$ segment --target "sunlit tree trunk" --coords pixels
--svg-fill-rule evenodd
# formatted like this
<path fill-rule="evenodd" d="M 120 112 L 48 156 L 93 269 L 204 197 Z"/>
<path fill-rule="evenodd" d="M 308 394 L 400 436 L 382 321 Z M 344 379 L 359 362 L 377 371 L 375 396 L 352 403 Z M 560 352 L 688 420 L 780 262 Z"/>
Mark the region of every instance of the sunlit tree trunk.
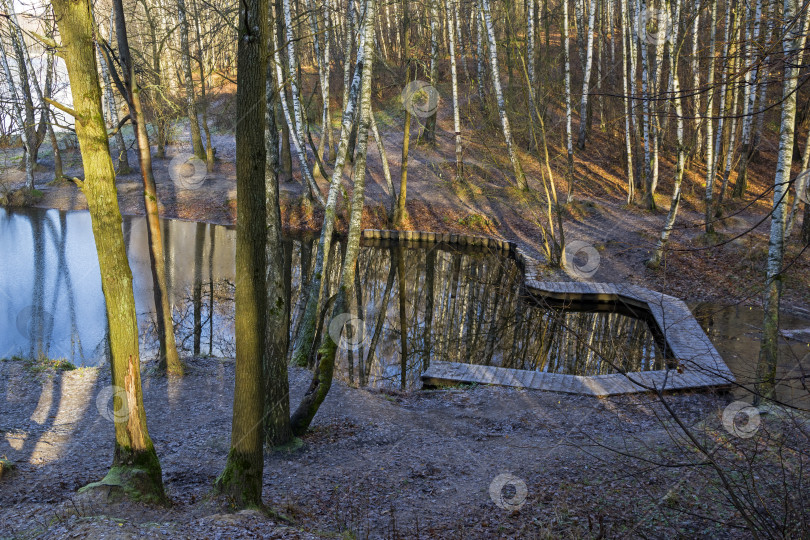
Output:
<path fill-rule="evenodd" d="M 393 228 L 402 228 L 407 218 L 406 204 L 407 200 L 407 182 L 409 147 L 411 124 L 411 108 L 406 105 L 403 129 L 403 139 L 401 155 L 400 178 L 398 197 L 393 222 Z M 405 85 L 409 84 L 411 75 L 410 54 L 410 17 L 409 0 L 402 0 L 403 16 L 401 27 L 401 62 L 405 67 Z"/>
<path fill-rule="evenodd" d="M 266 247 L 267 236 L 265 175 L 266 169 L 265 124 L 254 120 L 265 116 L 268 30 L 268 0 L 244 0 L 240 3 L 237 66 L 237 102 L 236 146 L 237 202 L 235 319 L 236 351 L 235 383 L 231 443 L 226 465 L 215 484 L 217 491 L 229 497 L 237 507 L 261 505 L 263 466 L 263 432 L 265 401 L 263 394 L 265 379 L 263 360 L 265 352 L 266 312 Z"/>
<path fill-rule="evenodd" d="M 265 384 L 265 441 L 268 446 L 276 446 L 288 443 L 291 439 L 289 389 L 287 366 L 287 355 L 289 328 L 289 305 L 285 282 L 284 251 L 282 240 L 282 226 L 279 199 L 279 139 L 275 119 L 275 104 L 281 84 L 274 81 L 272 65 L 268 63 L 266 86 L 265 132 L 266 163 L 264 173 L 265 183 L 266 231 L 266 305 L 265 348 L 263 357 Z"/>
<path fill-rule="evenodd" d="M 757 369 L 755 404 L 774 398 L 776 373 L 778 362 L 779 326 L 779 309 L 782 287 L 782 266 L 784 254 L 784 237 L 787 208 L 787 199 L 792 159 L 799 67 L 794 60 L 799 49 L 801 25 L 788 28 L 782 42 L 785 61 L 782 98 L 779 146 L 776 172 L 774 180 L 773 210 L 772 212 L 765 286 L 763 333 Z M 797 14 L 798 0 L 783 0 L 783 21 L 791 21 Z"/>
<path fill-rule="evenodd" d="M 146 217 L 151 270 L 152 274 L 156 324 L 159 342 L 159 369 L 166 371 L 173 375 L 183 375 L 183 369 L 176 347 L 166 276 L 164 249 L 161 232 L 157 193 L 152 167 L 152 159 L 147 130 L 146 119 L 143 113 L 135 68 L 130 52 L 123 4 L 122 0 L 113 0 L 118 51 L 122 72 L 122 79 L 120 87 L 129 106 L 129 114 L 135 135 L 144 190 L 143 194 Z M 110 55 L 106 57 L 110 65 Z M 111 72 L 117 77 L 116 72 Z"/>
<path fill-rule="evenodd" d="M 283 12 L 287 34 L 286 39 L 287 61 L 288 75 L 290 84 L 293 107 L 294 131 L 300 144 L 304 142 L 304 113 L 301 102 L 297 72 L 298 61 L 295 48 L 296 40 L 293 30 L 291 8 L 290 0 L 283 0 Z"/>
<path fill-rule="evenodd" d="M 430 46 L 430 67 L 429 71 L 430 77 L 430 84 L 435 88 L 438 84 L 438 63 L 439 57 L 438 52 L 439 35 L 438 37 L 439 17 L 439 13 L 437 4 L 438 0 L 429 0 L 430 6 L 430 27 L 431 31 Z M 438 111 L 438 106 L 435 111 L 425 120 L 425 125 L 423 133 L 424 140 L 430 144 L 434 144 L 436 140 L 436 127 Z"/>
<path fill-rule="evenodd" d="M 362 79 L 362 85 L 359 101 L 357 156 L 355 161 L 354 182 L 351 205 L 351 212 L 346 251 L 343 262 L 339 288 L 330 319 L 330 327 L 335 318 L 347 312 L 354 285 L 357 259 L 360 248 L 361 223 L 364 200 L 367 148 L 371 110 L 371 81 L 373 69 L 373 46 L 376 7 L 375 0 L 367 0 L 365 12 L 364 33 L 365 52 Z M 292 417 L 291 421 L 293 433 L 299 435 L 305 432 L 331 387 L 338 344 L 334 342 L 331 332 L 326 332 L 323 343 L 318 352 L 318 361 L 312 383 Z"/>
<path fill-rule="evenodd" d="M 562 32 L 564 72 L 566 129 L 567 169 L 568 190 L 567 191 L 567 202 L 572 202 L 574 199 L 574 172 L 573 149 L 572 118 L 571 81 L 569 25 L 568 4 L 569 0 L 562 0 L 563 16 Z"/>
<path fill-rule="evenodd" d="M 586 49 L 586 60 L 584 69 L 583 87 L 580 108 L 580 121 L 578 141 L 577 145 L 580 149 L 584 149 L 586 140 L 588 125 L 587 119 L 588 115 L 588 102 L 590 79 L 593 61 L 593 46 L 595 26 L 596 0 L 591 0 L 588 26 L 586 30 L 588 32 Z"/>
<path fill-rule="evenodd" d="M 670 207 L 665 224 L 653 254 L 646 264 L 651 268 L 656 268 L 660 265 L 664 250 L 675 223 L 681 197 L 681 186 L 684 173 L 686 158 L 686 143 L 684 137 L 684 119 L 682 102 L 683 98 L 680 87 L 680 78 L 678 73 L 679 49 L 677 43 L 677 26 L 673 31 L 672 40 L 667 42 L 668 51 L 673 61 L 672 79 L 673 87 L 673 98 L 677 120 L 677 155 L 673 193 Z M 678 21 L 681 6 L 679 1 L 676 7 L 675 21 Z"/>
<path fill-rule="evenodd" d="M 115 427 L 115 448 L 111 470 L 102 483 L 105 487 L 116 486 L 139 500 L 161 502 L 165 500 L 160 465 L 148 432 L 141 388 L 137 322 L 131 272 L 128 263 L 115 187 L 115 177 L 104 120 L 95 54 L 93 27 L 90 5 L 87 0 L 53 0 L 52 4 L 56 18 L 62 43 L 60 51 L 68 73 L 76 118 L 76 131 L 85 172 L 82 188 L 87 200 L 96 245 L 109 328 L 109 344 L 113 393 L 113 415 Z"/>
<path fill-rule="evenodd" d="M 324 269 L 329 267 L 329 254 L 332 243 L 336 213 L 337 199 L 346 158 L 349 141 L 349 135 L 352 130 L 362 77 L 365 49 L 365 32 L 359 40 L 357 60 L 351 85 L 345 100 L 335 165 L 330 183 L 330 187 L 324 211 L 324 219 L 319 240 L 317 253 L 312 275 L 308 288 L 306 305 L 294 346 L 292 362 L 300 366 L 306 366 L 315 345 L 316 327 L 322 299 L 324 280 Z"/>
<path fill-rule="evenodd" d="M 745 87 L 745 98 L 743 104 L 744 114 L 742 119 L 741 152 L 738 176 L 733 193 L 735 197 L 742 197 L 747 189 L 747 168 L 752 156 L 751 145 L 751 137 L 753 121 L 754 107 L 757 94 L 755 87 L 758 75 L 758 66 L 755 53 L 759 37 L 760 23 L 762 12 L 762 0 L 756 0 L 755 11 L 752 15 L 751 30 L 746 35 L 745 45 L 747 50 L 746 58 Z"/>
<path fill-rule="evenodd" d="M 200 14 L 197 8 L 196 0 L 192 0 L 192 5 L 194 10 L 195 34 L 195 38 L 198 52 L 197 61 L 199 70 L 200 82 L 200 95 L 202 103 L 202 125 L 206 140 L 205 144 L 206 152 L 206 163 L 208 172 L 212 172 L 214 167 L 214 150 L 211 139 L 210 129 L 208 123 L 208 105 L 206 97 L 206 76 L 204 66 L 204 55 L 200 27 Z"/>
<path fill-rule="evenodd" d="M 714 91 L 715 69 L 715 49 L 717 6 L 717 0 L 711 0 L 711 22 L 710 41 L 709 62 L 707 84 L 709 91 L 707 99 L 706 112 L 704 116 L 706 132 L 706 150 L 705 157 L 707 168 L 705 197 L 704 201 L 705 209 L 705 230 L 706 234 L 714 233 L 713 218 L 713 202 L 715 150 L 714 145 L 714 125 L 713 112 L 715 89 Z"/>
<path fill-rule="evenodd" d="M 191 144 L 193 153 L 200 159 L 206 159 L 206 152 L 203 146 L 199 121 L 197 114 L 197 106 L 191 64 L 189 42 L 189 28 L 186 11 L 185 0 L 176 0 L 178 12 L 180 42 L 181 46 L 181 61 L 185 86 L 186 100 L 186 111 L 189 119 L 191 136 Z"/>
<path fill-rule="evenodd" d="M 628 35 L 629 33 L 627 7 L 628 0 L 620 0 L 621 16 L 622 38 L 622 73 L 623 89 L 625 96 L 624 104 L 625 106 L 625 139 L 627 167 L 627 180 L 628 186 L 627 205 L 632 204 L 635 197 L 635 190 L 631 124 L 633 112 L 631 91 L 635 89 L 634 81 L 628 81 L 628 53 L 629 41 L 633 39 L 632 35 Z"/>
<path fill-rule="evenodd" d="M 289 129 L 290 138 L 297 154 L 302 174 L 305 180 L 309 195 L 314 198 L 323 207 L 325 203 L 324 200 L 311 172 L 307 157 L 303 135 L 303 120 L 297 125 L 293 123 L 286 101 L 282 95 L 280 100 L 283 116 Z M 280 55 L 275 33 L 273 33 L 274 62 L 275 66 L 277 80 L 283 81 L 284 77 Z M 296 114 L 300 114 L 300 103 L 295 96 L 297 95 L 297 84 L 293 89 L 293 99 L 294 107 L 298 106 L 299 110 Z M 285 9 L 289 8 L 289 0 L 285 0 Z M 294 85 L 295 77 L 291 76 L 291 81 Z M 290 60 L 295 61 L 291 53 Z M 290 47 L 294 46 L 290 43 Z"/>
<path fill-rule="evenodd" d="M 514 147 L 505 101 L 501 86 L 499 69 L 498 65 L 497 46 L 489 4 L 489 0 L 480 0 L 481 12 L 487 35 L 490 58 L 491 73 L 504 137 L 506 144 L 509 157 L 512 164 L 515 177 L 515 182 L 518 188 L 522 190 L 528 189 L 528 185 L 518 156 Z"/>
<path fill-rule="evenodd" d="M 456 179 L 459 181 L 463 180 L 463 151 L 461 129 L 459 105 L 459 97 L 457 73 L 456 50 L 456 43 L 453 20 L 456 18 L 456 13 L 457 7 L 454 0 L 445 0 L 445 4 L 448 20 L 448 33 L 451 67 L 451 80 L 453 100 L 453 108 L 455 143 L 456 167 Z"/>

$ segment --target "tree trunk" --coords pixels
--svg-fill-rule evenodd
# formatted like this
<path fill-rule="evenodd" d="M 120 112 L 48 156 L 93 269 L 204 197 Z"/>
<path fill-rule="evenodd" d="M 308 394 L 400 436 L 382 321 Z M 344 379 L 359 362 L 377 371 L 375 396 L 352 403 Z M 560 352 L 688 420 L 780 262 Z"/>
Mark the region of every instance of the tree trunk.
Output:
<path fill-rule="evenodd" d="M 30 131 L 26 129 L 26 123 L 20 103 L 20 96 L 13 77 L 11 73 L 6 51 L 2 40 L 0 40 L 0 63 L 1 61 L 12 100 L 12 107 L 14 118 L 20 129 L 20 135 L 25 155 L 24 165 L 25 169 L 26 185 L 30 191 L 35 189 L 34 165 L 29 158 L 33 153 L 33 142 L 30 138 Z"/>
<path fill-rule="evenodd" d="M 231 445 L 225 468 L 215 483 L 217 491 L 230 497 L 237 507 L 261 506 L 263 463 L 263 427 L 265 404 L 263 393 L 265 379 L 263 360 L 265 352 L 266 312 L 266 245 L 267 237 L 265 173 L 266 164 L 265 127 L 262 122 L 244 120 L 265 117 L 268 27 L 268 0 L 244 0 L 240 5 L 237 64 L 237 118 L 236 135 L 237 196 L 235 329 L 236 341 L 236 366 Z"/>
<path fill-rule="evenodd" d="M 673 67 L 672 73 L 673 93 L 677 125 L 677 157 L 673 193 L 670 207 L 667 218 L 654 252 L 646 264 L 651 268 L 659 268 L 663 252 L 675 223 L 681 196 L 681 186 L 684 173 L 686 158 L 686 144 L 684 138 L 684 119 L 682 102 L 683 98 L 680 87 L 680 79 L 678 73 L 679 49 L 677 45 L 677 26 L 674 28 L 672 41 L 667 43 Z M 680 2 L 676 6 L 676 13 L 675 20 L 678 21 L 680 9 Z M 669 7 L 667 0 L 667 10 Z"/>
<path fill-rule="evenodd" d="M 367 45 L 365 53 L 360 101 L 357 158 L 355 162 L 355 180 L 352 196 L 350 224 L 340 283 L 330 321 L 330 329 L 337 317 L 346 313 L 353 291 L 357 259 L 360 247 L 361 223 L 364 200 L 367 148 L 371 109 L 371 80 L 373 68 L 373 45 L 375 22 L 375 0 L 367 0 L 365 14 L 364 41 Z M 291 421 L 293 434 L 302 435 L 307 429 L 328 392 L 332 382 L 335 358 L 338 345 L 334 340 L 331 332 L 326 332 L 323 343 L 318 352 L 318 364 L 310 387 L 293 415 Z"/>
<path fill-rule="evenodd" d="M 562 37 L 564 57 L 564 74 L 566 117 L 567 176 L 568 183 L 567 198 L 567 202 L 571 202 L 575 199 L 573 193 L 574 185 L 573 137 L 572 132 L 572 117 L 570 51 L 568 4 L 568 0 L 562 0 L 563 12 Z"/>
<path fill-rule="evenodd" d="M 97 251 L 108 320 L 113 390 L 113 414 L 116 440 L 112 468 L 102 483 L 106 486 L 115 485 L 127 495 L 139 500 L 161 502 L 165 500 L 160 465 L 148 432 L 141 388 L 137 322 L 131 272 L 128 263 L 114 181 L 115 174 L 110 154 L 102 107 L 94 45 L 94 31 L 89 1 L 85 0 L 53 0 L 52 4 L 62 40 L 61 56 L 64 60 L 70 81 L 71 93 L 78 118 L 76 128 L 85 174 L 82 190 L 87 199 Z"/>
<path fill-rule="evenodd" d="M 329 253 L 332 243 L 337 200 L 347 153 L 349 135 L 352 130 L 361 82 L 365 51 L 365 32 L 359 42 L 357 60 L 351 85 L 344 102 L 344 109 L 335 165 L 330 183 L 330 187 L 324 212 L 324 220 L 321 230 L 314 269 L 308 288 L 306 306 L 296 339 L 291 361 L 300 366 L 306 366 L 315 344 L 316 327 L 321 305 L 324 281 L 324 269 L 329 267 Z"/>
<path fill-rule="evenodd" d="M 206 140 L 205 144 L 206 150 L 206 163 L 208 172 L 212 172 L 214 167 L 214 161 L 215 151 L 212 144 L 210 131 L 208 123 L 208 105 L 206 97 L 206 79 L 203 58 L 203 50 L 201 38 L 200 23 L 200 14 L 197 7 L 196 0 L 192 0 L 192 5 L 194 10 L 195 36 L 198 52 L 197 60 L 200 78 L 200 95 L 202 103 L 202 124 Z"/>
<path fill-rule="evenodd" d="M 490 9 L 489 0 L 480 0 L 481 8 L 481 13 L 487 34 L 489 49 L 492 79 L 499 111 L 503 133 L 511 163 L 512 163 L 517 187 L 522 190 L 528 190 L 528 185 L 521 164 L 517 155 L 513 144 L 511 131 L 506 108 L 506 104 L 501 86 L 497 53 L 497 47 Z"/>
<path fill-rule="evenodd" d="M 284 250 L 282 239 L 282 226 L 279 199 L 279 139 L 275 121 L 275 103 L 278 98 L 276 89 L 280 87 L 273 80 L 273 67 L 268 64 L 266 87 L 265 136 L 266 157 L 265 174 L 266 237 L 267 303 L 267 314 L 265 332 L 266 346 L 263 359 L 265 383 L 265 441 L 268 446 L 279 446 L 291 441 L 289 389 L 287 366 L 287 354 L 289 334 L 289 304 L 285 281 Z"/>
<path fill-rule="evenodd" d="M 584 70 L 583 86 L 580 109 L 580 121 L 578 143 L 578 148 L 584 149 L 586 140 L 588 124 L 587 120 L 588 112 L 588 100 L 590 79 L 593 61 L 593 52 L 594 30 L 596 7 L 596 0 L 591 0 L 590 5 L 589 21 L 587 29 L 588 34 L 587 41 L 586 61 Z"/>
<path fill-rule="evenodd" d="M 453 99 L 454 131 L 455 137 L 456 173 L 455 177 L 457 181 L 463 181 L 463 154 L 461 130 L 460 117 L 456 54 L 456 39 L 453 21 L 456 17 L 456 9 L 455 0 L 445 0 L 445 5 L 448 16 L 448 32 L 451 67 L 451 80 Z"/>
<path fill-rule="evenodd" d="M 627 4 L 628 0 L 621 0 L 620 4 L 621 12 L 622 44 L 622 73 L 623 89 L 625 96 L 624 104 L 625 106 L 625 137 L 628 185 L 627 205 L 632 204 L 635 198 L 634 164 L 633 157 L 631 125 L 632 114 L 633 115 L 631 102 L 633 97 L 629 94 L 634 87 L 634 81 L 628 81 L 628 53 L 629 41 L 634 39 L 632 35 L 628 36 L 628 21 Z"/>
<path fill-rule="evenodd" d="M 141 104 L 140 95 L 135 73 L 135 67 L 130 54 L 123 4 L 123 0 L 113 0 L 113 9 L 115 14 L 116 34 L 123 78 L 122 84 L 129 107 L 130 115 L 138 147 L 140 168 L 144 189 L 144 201 L 152 278 L 157 330 L 160 348 L 159 353 L 159 369 L 166 371 L 173 375 L 183 375 L 183 368 L 176 349 L 171 311 L 166 280 L 164 249 L 161 232 L 157 193 L 152 167 L 151 154 L 146 123 Z"/>
<path fill-rule="evenodd" d="M 186 8 L 184 0 L 176 0 L 178 10 L 179 30 L 181 49 L 181 61 L 185 86 L 186 100 L 186 110 L 189 120 L 190 126 L 192 151 L 196 157 L 202 160 L 206 159 L 206 152 L 203 146 L 199 121 L 197 114 L 197 106 L 190 57 L 191 57 L 189 45 L 189 26 L 187 20 Z"/>
<path fill-rule="evenodd" d="M 707 235 L 715 232 L 712 220 L 713 216 L 714 161 L 714 153 L 714 121 L 713 117 L 715 68 L 715 47 L 717 8 L 717 0 L 711 0 L 711 20 L 709 66 L 707 85 L 709 91 L 704 118 L 706 131 L 706 152 L 705 156 L 707 168 L 705 199 L 705 231 Z"/>
<path fill-rule="evenodd" d="M 796 91 L 799 68 L 794 58 L 799 48 L 801 24 L 788 31 L 783 38 L 783 51 L 785 58 L 780 134 L 777 167 L 774 182 L 774 195 L 765 286 L 763 333 L 757 369 L 755 405 L 775 397 L 776 370 L 778 365 L 779 322 L 779 310 L 782 286 L 782 265 L 784 254 L 784 238 L 787 204 L 787 199 L 791 168 L 797 95 Z M 783 0 L 783 21 L 790 21 L 797 14 L 798 0 Z"/>
<path fill-rule="evenodd" d="M 439 14 L 437 6 L 438 0 L 429 0 L 430 6 L 430 26 L 431 34 L 430 43 L 431 47 L 430 52 L 430 83 L 435 89 L 438 84 L 438 32 Z M 433 112 L 425 121 L 425 125 L 423 133 L 424 140 L 430 144 L 435 144 L 436 140 L 436 128 L 438 109 L 437 107 Z"/>

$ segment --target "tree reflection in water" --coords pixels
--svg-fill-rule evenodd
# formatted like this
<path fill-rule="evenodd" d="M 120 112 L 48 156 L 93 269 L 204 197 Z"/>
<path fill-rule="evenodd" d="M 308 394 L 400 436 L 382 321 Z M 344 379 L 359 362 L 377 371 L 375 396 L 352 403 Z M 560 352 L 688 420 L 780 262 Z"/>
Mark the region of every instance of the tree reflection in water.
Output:
<path fill-rule="evenodd" d="M 363 246 L 358 262 L 358 285 L 338 353 L 336 376 L 352 385 L 400 388 L 419 386 L 421 374 L 435 358 L 439 360 L 580 375 L 663 369 L 667 360 L 643 310 L 628 306 L 556 304 L 529 295 L 522 287 L 522 270 L 513 258 L 483 248 L 462 248 L 441 244 L 380 243 Z M 201 342 L 218 355 L 233 355 L 233 281 L 223 278 L 191 284 L 174 307 L 178 347 L 193 353 Z M 302 280 L 307 283 L 316 242 L 296 240 L 287 242 L 286 272 L 291 299 L 290 336 L 294 340 L 303 311 Z M 334 265 L 327 273 L 327 298 L 336 292 L 338 276 Z M 213 297 L 213 321 L 211 325 L 211 304 L 201 301 Z M 337 257 L 342 254 L 342 245 L 335 242 Z M 320 336 L 331 330 L 323 326 Z M 194 270 L 197 279 L 204 273 Z"/>
<path fill-rule="evenodd" d="M 496 251 L 440 244 L 366 241 L 357 263 L 356 293 L 350 302 L 338 356 L 336 376 L 352 385 L 399 388 L 418 387 L 421 373 L 435 360 L 449 361 L 572 374 L 596 374 L 664 368 L 666 360 L 643 311 L 629 306 L 556 304 L 528 295 L 522 286 L 522 269 L 514 259 Z M 0 248 L 17 249 L 18 258 L 0 263 L 0 273 L 8 300 L 2 312 L 8 327 L 19 331 L 0 334 L 0 348 L 10 354 L 62 356 L 77 365 L 96 365 L 105 354 L 106 314 L 89 220 L 87 213 L 33 209 L 12 213 L 0 212 Z M 186 355 L 234 356 L 234 229 L 214 225 L 168 220 L 163 223 L 169 289 L 178 348 Z M 150 272 L 144 218 L 126 216 L 123 223 L 134 284 L 144 358 L 156 352 Z M 300 238 L 287 241 L 284 248 L 285 288 L 290 300 L 289 334 L 292 343 L 297 335 L 318 242 Z M 343 243 L 334 241 L 330 267 L 325 270 L 324 299 L 329 299 L 337 290 Z M 331 330 L 322 326 L 319 337 Z"/>

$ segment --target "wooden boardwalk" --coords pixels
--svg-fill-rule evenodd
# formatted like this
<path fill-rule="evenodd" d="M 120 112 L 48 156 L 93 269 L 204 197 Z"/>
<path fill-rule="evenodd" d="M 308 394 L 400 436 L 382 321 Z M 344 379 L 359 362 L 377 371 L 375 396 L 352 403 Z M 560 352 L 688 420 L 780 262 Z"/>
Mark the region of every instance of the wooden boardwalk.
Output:
<path fill-rule="evenodd" d="M 640 308 L 650 313 L 652 330 L 666 345 L 668 359 L 677 365 L 679 369 L 621 373 L 592 376 L 579 376 L 439 361 L 434 361 L 422 375 L 423 384 L 434 386 L 461 383 L 491 384 L 599 396 L 605 396 L 652 391 L 658 389 L 666 391 L 705 388 L 730 388 L 735 382 L 735 378 L 684 302 L 674 297 L 632 285 L 580 282 L 543 282 L 534 279 L 530 272 L 538 264 L 513 242 L 494 238 L 457 234 L 411 231 L 376 230 L 366 229 L 361 236 L 366 241 L 393 240 L 409 242 L 441 242 L 454 245 L 493 249 L 512 255 L 523 270 L 525 291 L 537 298 L 560 303 L 577 302 L 615 304 Z"/>
<path fill-rule="evenodd" d="M 560 301 L 621 302 L 645 308 L 649 311 L 678 369 L 633 372 L 591 376 L 579 376 L 439 361 L 434 361 L 422 376 L 423 384 L 434 386 L 461 383 L 479 383 L 598 396 L 608 396 L 652 391 L 658 389 L 665 391 L 706 388 L 729 388 L 735 381 L 733 375 L 684 302 L 674 297 L 632 285 L 573 282 L 540 282 L 527 277 L 525 281 L 526 291 L 536 297 Z"/>

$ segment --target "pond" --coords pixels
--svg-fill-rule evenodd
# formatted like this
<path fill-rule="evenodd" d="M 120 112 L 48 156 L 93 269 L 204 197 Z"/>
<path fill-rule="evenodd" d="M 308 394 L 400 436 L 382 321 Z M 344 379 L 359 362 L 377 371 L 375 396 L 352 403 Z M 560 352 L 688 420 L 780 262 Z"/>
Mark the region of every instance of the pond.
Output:
<path fill-rule="evenodd" d="M 629 305 L 548 304 L 528 294 L 522 286 L 522 269 L 512 256 L 496 250 L 439 244 L 375 241 L 365 241 L 358 261 L 357 284 L 350 312 L 337 323 L 321 329 L 341 338 L 336 377 L 361 386 L 408 388 L 420 386 L 420 375 L 434 359 L 567 374 L 588 375 L 663 369 L 667 364 L 667 350 L 647 312 Z M 0 305 L 0 358 L 43 355 L 68 359 L 76 365 L 98 365 L 105 357 L 106 316 L 89 213 L 37 209 L 0 211 Z M 234 356 L 233 312 L 235 230 L 223 226 L 164 219 L 163 226 L 168 282 L 178 346 L 185 355 Z M 132 272 L 143 355 L 147 359 L 155 353 L 152 286 L 144 218 L 124 217 L 123 228 Z M 317 238 L 290 238 L 285 241 L 285 266 L 290 302 L 290 336 L 294 339 L 301 319 L 304 296 L 317 249 Z M 735 325 L 748 325 L 732 312 L 701 307 L 732 334 Z M 326 271 L 326 296 L 336 292 L 339 267 L 336 263 Z M 728 338 L 707 330 L 721 353 Z M 335 241 L 332 262 L 340 258 L 344 244 Z M 736 364 L 750 365 L 750 350 L 745 357 Z"/>

